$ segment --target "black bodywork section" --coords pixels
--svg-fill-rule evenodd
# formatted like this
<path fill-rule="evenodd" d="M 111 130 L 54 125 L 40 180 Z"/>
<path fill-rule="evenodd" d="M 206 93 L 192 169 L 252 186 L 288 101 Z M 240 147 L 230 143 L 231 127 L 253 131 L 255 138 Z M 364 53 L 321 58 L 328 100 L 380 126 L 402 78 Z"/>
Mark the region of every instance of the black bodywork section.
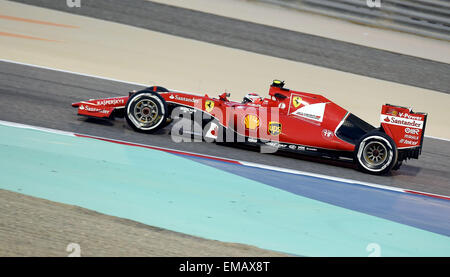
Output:
<path fill-rule="evenodd" d="M 340 139 L 352 144 L 356 145 L 359 139 L 366 134 L 371 131 L 375 130 L 376 128 L 358 117 L 350 113 L 346 119 L 336 132 L 336 136 Z"/>

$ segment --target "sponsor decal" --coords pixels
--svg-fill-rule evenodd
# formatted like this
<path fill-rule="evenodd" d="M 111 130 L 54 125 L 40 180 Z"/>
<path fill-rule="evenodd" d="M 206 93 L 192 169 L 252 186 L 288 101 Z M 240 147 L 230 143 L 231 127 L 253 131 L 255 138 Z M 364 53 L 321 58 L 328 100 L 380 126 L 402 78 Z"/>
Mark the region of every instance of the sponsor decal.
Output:
<path fill-rule="evenodd" d="M 304 106 L 291 113 L 297 116 L 319 122 L 322 122 L 324 114 L 325 108 L 326 103 L 316 103 L 318 104 L 313 104 Z"/>
<path fill-rule="evenodd" d="M 259 118 L 255 115 L 246 115 L 245 120 L 244 118 L 245 127 L 248 129 L 253 129 L 251 130 L 258 128 L 260 123 Z"/>
<path fill-rule="evenodd" d="M 401 139 L 400 142 L 401 143 L 409 145 L 414 146 L 418 145 L 419 142 L 417 141 L 413 141 L 405 139 Z"/>
<path fill-rule="evenodd" d="M 391 109 L 388 109 L 386 113 L 391 115 L 396 116 L 398 115 L 398 111 L 394 109 L 390 108 Z"/>
<path fill-rule="evenodd" d="M 403 113 L 399 113 L 398 117 L 391 116 L 387 115 L 381 115 L 380 121 L 383 122 L 394 125 L 416 128 L 421 129 L 423 128 L 423 123 L 424 123 L 420 117 L 420 120 L 414 119 L 412 119 L 417 117 L 407 118 L 403 117 L 405 116 L 400 116 Z"/>
<path fill-rule="evenodd" d="M 285 148 L 289 146 L 286 144 L 282 144 L 275 142 L 266 142 L 265 145 L 276 148 Z"/>
<path fill-rule="evenodd" d="M 306 148 L 305 146 L 297 145 L 288 145 L 288 148 L 292 149 L 290 150 L 305 151 L 307 150 L 312 151 L 317 151 L 317 149 L 311 148 Z"/>
<path fill-rule="evenodd" d="M 277 122 L 270 121 L 272 122 L 269 122 L 268 130 L 269 134 L 274 135 L 272 136 L 276 136 L 280 134 L 281 134 L 282 127 L 281 123 Z"/>
<path fill-rule="evenodd" d="M 180 101 L 196 103 L 200 100 L 193 98 L 189 98 L 176 95 L 174 96 L 175 95 L 171 95 L 170 94 L 169 99 L 174 99 Z"/>
<path fill-rule="evenodd" d="M 299 113 L 297 114 L 305 118 L 311 119 L 317 121 L 321 120 L 320 119 L 320 116 L 306 113 Z"/>
<path fill-rule="evenodd" d="M 413 116 L 407 113 L 400 113 L 402 112 L 398 113 L 398 116 L 404 118 L 405 118 L 413 120 L 421 121 L 424 119 L 420 116 Z"/>
<path fill-rule="evenodd" d="M 108 99 L 100 100 L 95 103 L 98 105 L 110 105 L 125 104 L 125 103 L 124 99 L 120 98 L 115 98 L 111 99 Z"/>
<path fill-rule="evenodd" d="M 274 142 L 266 142 L 265 145 L 276 148 L 278 148 L 278 143 Z"/>
<path fill-rule="evenodd" d="M 181 101 L 196 103 L 200 100 L 197 99 L 184 97 L 176 96 L 175 96 L 175 99 Z"/>
<path fill-rule="evenodd" d="M 417 129 L 405 128 L 405 133 L 414 135 L 418 135 L 420 131 L 420 129 Z"/>
<path fill-rule="evenodd" d="M 92 112 L 99 113 L 109 114 L 110 112 L 111 111 L 107 110 L 96 108 L 86 105 L 85 106 L 81 105 L 79 108 L 80 110 L 84 110 L 88 112 Z"/>
<path fill-rule="evenodd" d="M 292 103 L 295 108 L 297 108 L 301 105 L 302 101 L 302 98 L 299 96 L 294 96 L 292 99 Z"/>
<path fill-rule="evenodd" d="M 419 136 L 415 136 L 406 134 L 404 137 L 404 138 L 408 139 L 419 140 Z"/>
<path fill-rule="evenodd" d="M 334 136 L 333 132 L 327 129 L 323 129 L 321 133 L 324 138 L 326 139 L 330 139 Z"/>
<path fill-rule="evenodd" d="M 207 112 L 211 112 L 213 110 L 214 106 L 214 101 L 208 100 L 206 100 L 205 103 L 205 109 Z"/>
<path fill-rule="evenodd" d="M 89 112 L 97 112 L 101 111 L 101 109 L 95 108 L 89 106 L 85 106 L 85 110 Z"/>

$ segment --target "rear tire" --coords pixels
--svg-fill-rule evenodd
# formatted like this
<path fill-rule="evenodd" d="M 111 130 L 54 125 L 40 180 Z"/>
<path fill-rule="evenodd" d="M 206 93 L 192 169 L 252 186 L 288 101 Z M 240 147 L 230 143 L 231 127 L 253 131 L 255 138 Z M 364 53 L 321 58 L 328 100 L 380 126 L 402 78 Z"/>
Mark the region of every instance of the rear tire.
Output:
<path fill-rule="evenodd" d="M 402 164 L 402 161 L 397 161 L 396 165 L 391 169 L 393 170 L 399 170 Z"/>
<path fill-rule="evenodd" d="M 383 175 L 389 173 L 397 163 L 398 155 L 398 151 L 393 139 L 384 133 L 379 131 L 373 131 L 375 132 L 370 132 L 361 138 L 356 145 L 354 155 L 354 159 L 361 171 L 378 175 Z"/>
<path fill-rule="evenodd" d="M 166 126 L 168 115 L 168 109 L 165 100 L 156 92 L 158 91 L 149 88 L 135 93 L 128 100 L 125 109 L 125 116 L 127 122 L 134 130 L 147 133 L 152 133 Z"/>

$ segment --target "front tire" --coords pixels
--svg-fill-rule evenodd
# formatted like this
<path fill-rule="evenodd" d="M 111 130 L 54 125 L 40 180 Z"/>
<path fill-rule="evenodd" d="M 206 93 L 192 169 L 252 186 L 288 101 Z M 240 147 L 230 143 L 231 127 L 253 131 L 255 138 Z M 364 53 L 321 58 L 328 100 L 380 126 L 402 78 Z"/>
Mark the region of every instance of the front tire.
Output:
<path fill-rule="evenodd" d="M 128 99 L 125 109 L 125 116 L 127 122 L 134 130 L 147 133 L 152 133 L 164 127 L 167 121 L 168 113 L 167 105 L 164 99 L 156 92 L 149 89 L 145 89 L 134 94 Z"/>
<path fill-rule="evenodd" d="M 355 161 L 361 171 L 378 175 L 383 175 L 389 173 L 397 163 L 398 155 L 398 151 L 393 139 L 384 133 L 379 131 L 374 131 L 363 136 L 356 145 L 354 156 Z"/>

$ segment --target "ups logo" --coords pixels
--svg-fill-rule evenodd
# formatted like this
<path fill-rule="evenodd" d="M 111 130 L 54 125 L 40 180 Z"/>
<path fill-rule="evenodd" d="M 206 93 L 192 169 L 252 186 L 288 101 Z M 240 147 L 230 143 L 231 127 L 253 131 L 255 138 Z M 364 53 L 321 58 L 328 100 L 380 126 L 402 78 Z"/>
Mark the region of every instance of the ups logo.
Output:
<path fill-rule="evenodd" d="M 277 122 L 269 122 L 268 131 L 271 135 L 277 136 L 277 135 L 281 134 L 282 127 L 281 123 Z"/>

